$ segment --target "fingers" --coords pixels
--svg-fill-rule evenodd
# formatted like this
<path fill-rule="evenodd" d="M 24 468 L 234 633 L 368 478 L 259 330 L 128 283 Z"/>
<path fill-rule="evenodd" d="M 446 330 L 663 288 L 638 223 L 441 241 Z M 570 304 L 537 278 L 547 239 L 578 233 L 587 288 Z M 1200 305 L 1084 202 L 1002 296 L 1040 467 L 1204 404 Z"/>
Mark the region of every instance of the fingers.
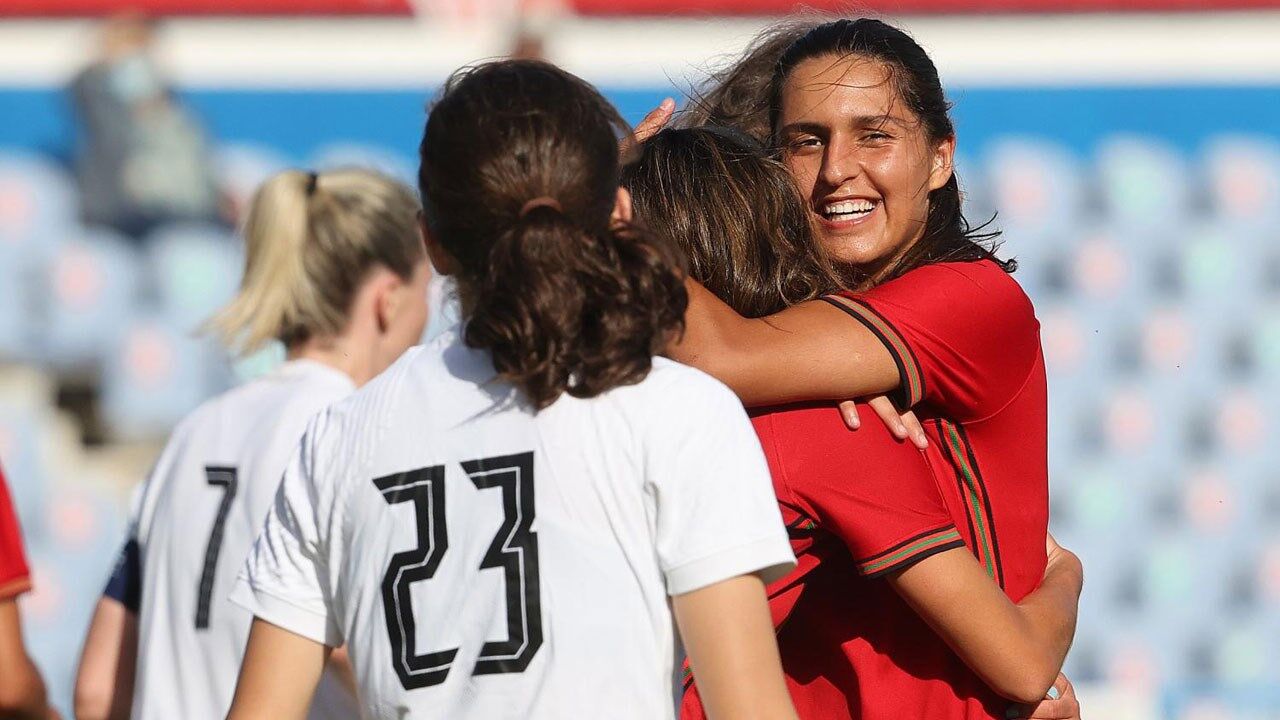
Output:
<path fill-rule="evenodd" d="M 877 396 L 867 401 L 894 437 L 901 441 L 909 440 L 920 449 L 927 448 L 928 442 L 923 427 L 913 412 L 909 411 L 901 413 L 887 396 Z"/>
<path fill-rule="evenodd" d="M 922 450 L 927 448 L 928 442 L 923 426 L 916 416 L 911 410 L 899 415 L 906 428 L 908 436 L 916 447 Z"/>
<path fill-rule="evenodd" d="M 888 398 L 882 395 L 869 399 L 868 404 L 875 412 L 881 421 L 896 439 L 904 441 L 907 437 L 907 429 L 896 408 Z"/>
<path fill-rule="evenodd" d="M 857 430 L 860 426 L 860 419 L 855 401 L 844 401 L 839 404 L 839 411 L 845 423 L 850 430 Z"/>
<path fill-rule="evenodd" d="M 656 108 L 646 115 L 636 127 L 632 134 L 633 142 L 642 143 L 661 131 L 671 118 L 676 108 L 676 104 L 674 98 L 665 98 Z"/>

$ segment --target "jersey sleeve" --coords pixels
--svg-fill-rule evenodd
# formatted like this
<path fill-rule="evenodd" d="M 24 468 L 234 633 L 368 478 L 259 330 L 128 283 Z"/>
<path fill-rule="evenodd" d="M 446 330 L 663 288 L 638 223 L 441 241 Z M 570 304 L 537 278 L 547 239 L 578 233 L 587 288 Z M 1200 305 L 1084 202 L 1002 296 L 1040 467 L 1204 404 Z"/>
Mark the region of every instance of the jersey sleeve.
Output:
<path fill-rule="evenodd" d="M 111 574 L 103 591 L 103 596 L 111 598 L 121 603 L 126 609 L 135 614 L 140 611 L 142 582 L 139 544 L 135 538 L 129 537 L 119 552 Z"/>
<path fill-rule="evenodd" d="M 1017 394 L 1034 368 L 1039 354 L 1039 325 L 1030 301 L 1011 277 L 992 262 L 940 263 L 923 267 L 865 292 L 844 294 L 844 301 L 827 300 L 859 321 L 882 341 L 893 357 L 902 379 L 895 398 L 900 407 L 908 408 L 924 402 L 960 422 L 985 418 L 999 411 Z"/>
<path fill-rule="evenodd" d="M 22 594 L 31 589 L 30 573 L 25 554 L 20 527 L 3 474 L 0 471 L 0 600 L 9 600 Z"/>
<path fill-rule="evenodd" d="M 327 413 L 323 413 L 312 421 L 289 465 L 263 527 L 250 552 L 231 595 L 231 600 L 265 621 L 316 642 L 335 647 L 342 644 L 343 640 L 327 589 L 328 567 L 328 538 L 321 528 L 318 486 L 324 482 L 322 462 L 318 456 L 323 443 L 323 421 Z"/>
<path fill-rule="evenodd" d="M 934 554 L 965 546 L 950 514 L 924 455 L 914 447 L 895 441 L 881 424 L 873 423 L 853 434 L 843 433 L 847 448 L 829 447 L 830 452 L 814 453 L 812 447 L 800 447 L 783 461 L 784 481 L 821 529 L 838 537 L 848 548 L 860 573 L 873 578 L 900 571 Z M 833 410 L 831 425 L 839 423 Z"/>
<path fill-rule="evenodd" d="M 690 370 L 676 386 L 661 388 L 666 399 L 659 417 L 650 418 L 645 450 L 646 476 L 655 501 L 657 554 L 671 595 L 684 594 L 743 574 L 760 573 L 766 582 L 779 578 L 796 564 L 777 504 L 766 461 L 748 417 L 737 398 L 728 389 L 708 377 Z"/>

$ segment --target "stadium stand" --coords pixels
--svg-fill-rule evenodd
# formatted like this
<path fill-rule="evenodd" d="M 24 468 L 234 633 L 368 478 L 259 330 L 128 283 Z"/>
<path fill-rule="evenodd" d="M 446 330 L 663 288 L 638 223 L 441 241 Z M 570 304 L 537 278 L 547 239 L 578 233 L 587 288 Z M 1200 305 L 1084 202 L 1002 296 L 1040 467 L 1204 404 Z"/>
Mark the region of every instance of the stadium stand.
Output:
<path fill-rule="evenodd" d="M 998 208 L 1005 252 L 1021 262 L 1016 276 L 1036 302 L 1050 376 L 1052 528 L 1062 543 L 1082 555 L 1088 577 L 1076 644 L 1066 669 L 1096 707 L 1088 716 L 1114 718 L 1280 718 L 1280 447 L 1273 439 L 1280 416 L 1280 127 L 1271 121 L 1280 95 L 1273 84 L 1219 91 L 1191 85 L 1143 90 L 966 86 L 954 95 L 962 138 L 959 168 L 972 219 L 985 220 Z M 29 638 L 55 695 L 65 710 L 83 628 L 122 532 L 127 496 L 173 423 L 203 399 L 280 361 L 278 347 L 237 364 L 193 330 L 234 291 L 242 256 L 228 231 L 204 226 L 163 226 L 139 244 L 81 225 L 65 158 L 13 128 L 0 128 L 0 451 L 37 569 Z M 210 117 L 222 187 L 241 208 L 258 182 L 282 167 L 370 164 L 412 181 L 424 90 L 370 91 L 370 113 L 350 106 L 366 96 L 354 91 L 314 93 L 292 86 L 270 92 L 192 89 L 193 105 Z M 296 123 L 316 117 L 322 129 L 289 135 L 279 117 L 264 119 L 261 133 L 221 117 L 261 99 L 274 109 L 296 108 Z M 649 86 L 605 87 L 633 121 L 671 88 L 655 69 Z M 1212 103 L 1230 121 L 1189 129 L 1177 113 Z M 58 399 L 68 376 L 95 388 L 88 409 Z M 1130 102 L 1149 105 L 1155 118 L 1145 127 L 1109 115 Z M 0 84 L 0 103 L 56 95 L 57 89 L 8 91 Z M 83 444 L 85 417 L 105 428 L 106 445 Z M 445 323 L 441 285 L 433 284 L 433 335 Z M 580 0 L 582 9 L 613 15 L 614 4 Z M 363 12 L 407 13 L 404 4 L 389 2 Z M 634 2 L 617 11 L 642 14 L 645 2 Z M 95 3 L 64 3 L 71 14 Z"/>

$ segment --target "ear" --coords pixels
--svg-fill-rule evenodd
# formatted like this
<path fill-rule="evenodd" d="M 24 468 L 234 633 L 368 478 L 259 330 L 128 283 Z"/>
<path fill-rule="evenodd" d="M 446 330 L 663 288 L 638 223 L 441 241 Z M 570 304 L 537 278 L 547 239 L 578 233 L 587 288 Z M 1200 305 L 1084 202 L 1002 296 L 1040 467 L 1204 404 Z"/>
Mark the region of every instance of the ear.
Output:
<path fill-rule="evenodd" d="M 442 276 L 446 276 L 456 274 L 457 268 L 457 262 L 452 256 L 438 241 L 428 226 L 423 213 L 418 212 L 419 228 L 426 250 L 429 259 L 436 273 Z"/>
<path fill-rule="evenodd" d="M 950 136 L 939 143 L 933 148 L 932 166 L 929 181 L 929 191 L 937 190 L 946 185 L 952 177 L 954 170 L 954 155 L 956 143 L 955 136 Z"/>
<path fill-rule="evenodd" d="M 386 332 L 390 327 L 400 311 L 404 295 L 400 290 L 404 283 L 396 274 L 384 268 L 379 268 L 372 285 L 371 289 L 374 294 L 374 304 L 378 329 L 380 333 Z"/>
<path fill-rule="evenodd" d="M 610 217 L 611 224 L 626 223 L 630 223 L 633 218 L 633 211 L 631 194 L 626 188 L 620 187 L 617 190 L 615 205 Z"/>

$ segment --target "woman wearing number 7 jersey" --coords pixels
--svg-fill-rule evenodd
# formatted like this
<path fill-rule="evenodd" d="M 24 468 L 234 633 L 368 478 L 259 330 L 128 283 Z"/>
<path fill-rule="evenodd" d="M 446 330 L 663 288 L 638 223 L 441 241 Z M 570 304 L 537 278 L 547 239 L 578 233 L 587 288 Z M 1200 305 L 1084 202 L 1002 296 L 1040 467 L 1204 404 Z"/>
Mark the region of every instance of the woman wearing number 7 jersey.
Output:
<path fill-rule="evenodd" d="M 655 356 L 679 329 L 686 303 L 682 273 L 661 242 L 630 226 L 630 197 L 620 186 L 618 139 L 627 127 L 599 93 L 576 77 L 543 63 L 509 60 L 464 71 L 450 80 L 426 122 L 420 176 L 429 251 L 437 268 L 456 277 L 464 322 L 429 345 L 410 352 L 378 380 L 312 421 L 233 597 L 257 614 L 230 718 L 301 718 L 328 647 L 347 644 L 366 718 L 672 718 L 676 620 L 712 718 L 792 718 L 763 587 L 794 565 L 763 454 L 740 403 L 726 387 L 698 371 Z"/>
<path fill-rule="evenodd" d="M 178 425 L 136 501 L 132 533 L 90 627 L 77 680 L 77 718 L 146 718 L 215 718 L 229 709 L 252 616 L 226 599 L 269 507 L 285 468 L 310 417 L 386 368 L 420 337 L 426 320 L 426 286 L 431 272 L 416 220 L 419 206 L 412 189 L 373 172 L 340 169 L 318 175 L 289 170 L 270 179 L 254 197 L 245 228 L 246 264 L 240 292 L 211 325 L 242 351 L 251 351 L 275 338 L 286 344 L 288 359 L 278 370 L 206 402 Z M 335 661 L 335 671 L 321 687 L 311 718 L 349 717 L 354 708 L 349 674 Z"/>

